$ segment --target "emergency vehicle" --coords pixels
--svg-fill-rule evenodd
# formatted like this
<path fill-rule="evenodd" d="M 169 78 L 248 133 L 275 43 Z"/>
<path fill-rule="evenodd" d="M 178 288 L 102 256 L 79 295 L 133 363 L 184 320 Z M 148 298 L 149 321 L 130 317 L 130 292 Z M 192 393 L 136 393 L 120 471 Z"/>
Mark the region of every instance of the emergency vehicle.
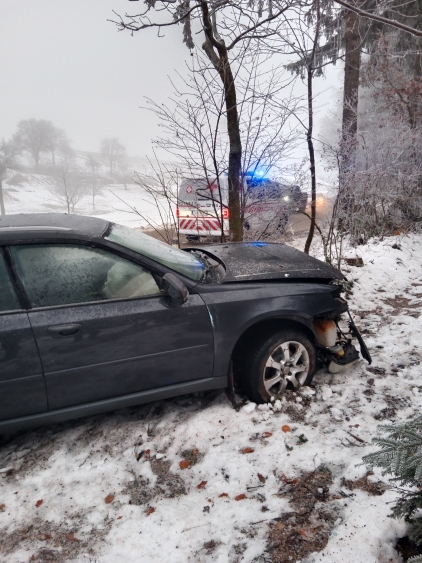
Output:
<path fill-rule="evenodd" d="M 189 242 L 196 242 L 206 237 L 221 238 L 222 229 L 227 238 L 229 233 L 228 185 L 227 176 L 221 176 L 218 183 L 216 180 L 208 182 L 205 178 L 186 178 L 182 180 L 179 190 L 176 214 L 178 220 L 179 234 L 185 236 Z M 249 231 L 253 238 L 265 238 L 265 234 L 276 231 L 283 232 L 291 213 L 305 210 L 308 198 L 307 194 L 302 192 L 298 186 L 287 186 L 267 178 L 246 174 L 243 185 L 244 225 L 245 231 Z"/>

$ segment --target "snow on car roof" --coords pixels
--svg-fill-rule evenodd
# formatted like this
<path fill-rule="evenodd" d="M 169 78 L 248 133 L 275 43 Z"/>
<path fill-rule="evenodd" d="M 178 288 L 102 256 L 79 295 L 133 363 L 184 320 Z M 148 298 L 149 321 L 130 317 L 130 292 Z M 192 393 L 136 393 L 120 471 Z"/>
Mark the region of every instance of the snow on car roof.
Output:
<path fill-rule="evenodd" d="M 39 235 L 43 232 L 47 233 L 60 235 L 73 233 L 91 237 L 101 237 L 107 229 L 109 225 L 108 221 L 97 218 L 75 215 L 71 215 L 55 213 L 35 213 L 33 214 L 25 214 L 9 215 L 0 217 L 0 241 L 9 240 L 15 234 L 21 238 L 26 234 L 30 234 L 35 232 Z"/>

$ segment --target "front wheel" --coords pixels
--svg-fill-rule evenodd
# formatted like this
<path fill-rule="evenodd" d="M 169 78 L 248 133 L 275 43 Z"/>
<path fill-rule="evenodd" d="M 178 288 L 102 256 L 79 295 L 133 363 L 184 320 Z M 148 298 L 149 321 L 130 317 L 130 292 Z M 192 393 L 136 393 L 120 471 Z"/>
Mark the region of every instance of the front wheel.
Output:
<path fill-rule="evenodd" d="M 243 386 L 246 393 L 251 400 L 259 404 L 269 401 L 271 397 L 282 395 L 287 389 L 296 390 L 305 385 L 311 385 L 316 365 L 316 348 L 306 334 L 297 330 L 282 330 L 274 334 L 264 337 L 256 343 L 254 347 L 241 358 L 240 363 Z"/>

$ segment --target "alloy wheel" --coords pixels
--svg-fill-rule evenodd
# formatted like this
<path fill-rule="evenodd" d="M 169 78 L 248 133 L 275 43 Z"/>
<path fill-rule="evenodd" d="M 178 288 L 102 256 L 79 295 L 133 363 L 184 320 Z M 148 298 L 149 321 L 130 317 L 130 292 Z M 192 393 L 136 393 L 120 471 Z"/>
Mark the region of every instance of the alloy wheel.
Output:
<path fill-rule="evenodd" d="M 308 352 L 304 345 L 296 341 L 288 341 L 276 346 L 270 354 L 265 364 L 263 375 L 263 381 L 265 389 L 270 396 L 282 394 L 288 387 L 297 390 L 304 384 L 308 376 L 310 363 Z"/>

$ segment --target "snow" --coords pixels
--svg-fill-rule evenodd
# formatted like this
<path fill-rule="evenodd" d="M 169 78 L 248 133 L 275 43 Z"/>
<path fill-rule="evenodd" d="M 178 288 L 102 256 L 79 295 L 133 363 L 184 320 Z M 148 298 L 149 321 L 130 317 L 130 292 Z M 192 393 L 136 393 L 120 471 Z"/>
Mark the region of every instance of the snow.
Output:
<path fill-rule="evenodd" d="M 0 560 L 15 563 L 33 560 L 111 563 L 159 562 L 259 562 L 272 561 L 268 543 L 269 524 L 281 515 L 294 510 L 283 490 L 283 478 L 294 479 L 324 464 L 333 475 L 328 502 L 338 513 L 325 548 L 308 556 L 302 563 L 344 563 L 401 562 L 394 546 L 398 538 L 406 534 L 405 523 L 388 518 L 395 493 L 392 489 L 377 497 L 361 489 L 348 490 L 342 479 L 355 481 L 367 474 L 361 457 L 375 449 L 370 440 L 377 434 L 377 425 L 394 420 L 401 421 L 420 413 L 422 402 L 420 300 L 422 296 L 422 236 L 411 235 L 372 241 L 357 249 L 365 264 L 360 268 L 349 267 L 348 278 L 354 280 L 353 295 L 347 297 L 357 325 L 362 331 L 373 358 L 371 368 L 361 359 L 345 372 L 333 375 L 321 369 L 315 376 L 312 388 L 305 388 L 298 394 L 262 407 L 249 402 L 236 411 L 223 392 L 217 391 L 186 396 L 55 425 L 5 438 L 0 448 Z M 5 200 L 8 212 L 45 209 L 35 191 L 22 201 Z M 139 220 L 121 211 L 106 211 L 106 198 L 97 202 L 103 216 L 132 226 Z M 377 469 L 367 483 L 389 482 Z M 396 242 L 402 250 L 391 248 Z"/>
<path fill-rule="evenodd" d="M 159 222 L 159 216 L 156 206 L 146 198 L 145 194 L 137 184 L 127 184 L 126 188 L 121 184 L 109 184 L 103 186 L 95 199 L 95 210 L 93 208 L 91 195 L 84 195 L 75 207 L 74 213 L 94 216 L 125 225 L 133 228 L 146 227 L 148 222 L 130 209 L 131 207 L 136 209 L 153 220 Z M 6 214 L 29 213 L 43 213 L 48 212 L 63 213 L 67 212 L 67 208 L 54 198 L 54 186 L 51 177 L 40 174 L 27 174 L 19 174 L 23 179 L 19 185 L 9 185 L 6 180 L 4 184 L 4 195 Z"/>

